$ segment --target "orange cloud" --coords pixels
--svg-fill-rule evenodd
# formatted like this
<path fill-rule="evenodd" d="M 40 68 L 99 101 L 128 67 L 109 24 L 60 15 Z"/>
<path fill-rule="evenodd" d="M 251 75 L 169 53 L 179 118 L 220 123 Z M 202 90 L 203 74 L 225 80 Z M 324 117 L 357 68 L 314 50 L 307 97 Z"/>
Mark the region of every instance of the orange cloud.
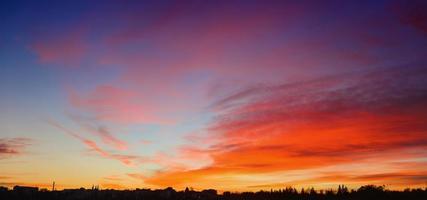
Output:
<path fill-rule="evenodd" d="M 120 176 L 114 175 L 110 175 L 112 176 L 103 177 L 103 179 L 111 181 L 120 181 L 124 179 L 120 178 Z"/>
<path fill-rule="evenodd" d="M 106 183 L 101 183 L 101 188 L 104 189 L 117 189 L 121 190 L 126 189 L 128 188 L 122 185 L 122 184 L 111 182 L 104 182 Z"/>
<path fill-rule="evenodd" d="M 374 159 L 379 164 L 395 159 L 402 161 L 423 158 L 427 149 L 427 105 L 426 86 L 427 71 L 419 67 L 409 67 L 405 69 L 398 68 L 331 77 L 300 83 L 252 88 L 223 99 L 212 105 L 219 113 L 210 129 L 211 134 L 207 139 L 211 139 L 212 143 L 209 148 L 195 149 L 187 148 L 185 152 L 201 159 L 201 155 L 208 155 L 214 162 L 202 168 L 190 170 L 172 170 L 159 173 L 146 179 L 146 183 L 163 186 L 173 185 L 182 186 L 189 184 L 199 185 L 214 182 L 220 177 L 254 175 L 268 173 L 286 173 L 296 170 L 310 170 L 361 162 L 368 159 Z M 401 182 L 406 181 L 408 185 L 417 184 L 426 176 L 425 171 L 416 170 L 411 173 L 412 168 L 406 168 L 383 176 L 377 175 L 360 175 L 341 180 L 345 182 L 361 180 Z M 315 179 L 305 183 L 322 183 L 326 180 Z"/>
<path fill-rule="evenodd" d="M 146 177 L 146 176 L 142 174 L 132 173 L 130 173 L 126 174 L 130 177 L 140 180 L 144 180 Z"/>
<path fill-rule="evenodd" d="M 368 175 L 360 175 L 348 174 L 336 173 L 328 175 L 321 175 L 316 177 L 294 181 L 283 182 L 260 185 L 251 185 L 247 188 L 257 189 L 276 188 L 282 188 L 286 186 L 296 186 L 319 185 L 319 183 L 328 183 L 332 186 L 333 185 L 338 185 L 344 183 L 355 188 L 361 185 L 371 184 L 382 185 L 386 185 L 393 188 L 400 189 L 406 188 L 409 186 L 418 187 L 422 187 L 427 179 L 425 170 L 420 172 L 407 172 L 385 173 L 372 173 Z"/>

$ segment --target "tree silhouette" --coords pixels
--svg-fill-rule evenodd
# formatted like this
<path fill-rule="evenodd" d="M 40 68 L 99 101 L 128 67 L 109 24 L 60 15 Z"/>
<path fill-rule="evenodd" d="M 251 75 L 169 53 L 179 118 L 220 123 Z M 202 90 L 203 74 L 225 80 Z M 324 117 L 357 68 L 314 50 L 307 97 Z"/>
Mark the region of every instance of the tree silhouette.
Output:
<path fill-rule="evenodd" d="M 4 187 L 0 187 L 0 200 L 11 200 L 89 200 L 180 200 L 337 200 L 341 199 L 346 200 L 396 200 L 427 199 L 427 188 L 423 189 L 406 189 L 402 191 L 397 191 L 387 190 L 384 186 L 366 185 L 361 187 L 356 190 L 350 190 L 344 185 L 339 185 L 336 190 L 320 190 L 318 191 L 313 188 L 302 188 L 299 193 L 296 188 L 288 187 L 282 189 L 266 191 L 237 193 L 227 192 L 220 194 L 215 190 L 211 189 L 207 189 L 202 191 L 195 191 L 191 188 L 186 187 L 184 191 L 177 191 L 170 187 L 162 190 L 141 189 L 131 190 L 101 190 L 97 187 L 88 190 L 83 188 L 77 189 L 73 189 L 49 191 L 45 189 L 40 190 L 37 188 L 16 186 L 12 191 Z"/>

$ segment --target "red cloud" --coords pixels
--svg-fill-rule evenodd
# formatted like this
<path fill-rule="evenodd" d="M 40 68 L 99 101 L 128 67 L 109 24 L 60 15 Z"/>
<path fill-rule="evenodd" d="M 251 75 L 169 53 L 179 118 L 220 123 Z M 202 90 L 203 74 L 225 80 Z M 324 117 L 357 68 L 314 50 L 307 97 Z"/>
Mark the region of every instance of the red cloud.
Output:
<path fill-rule="evenodd" d="M 427 4 L 425 1 L 419 0 L 415 0 L 410 2 L 404 1 L 399 1 L 395 2 L 392 6 L 393 11 L 398 15 L 400 21 L 405 24 L 408 25 L 425 34 L 427 34 Z"/>
<path fill-rule="evenodd" d="M 425 83 L 427 72 L 423 67 L 415 67 L 405 66 L 408 68 L 398 68 L 331 77 L 305 82 L 275 86 L 262 86 L 249 89 L 226 98 L 213 105 L 219 113 L 210 130 L 212 134 L 210 137 L 215 143 L 207 149 L 191 150 L 194 155 L 209 155 L 214 161 L 206 167 L 194 170 L 183 170 L 167 171 L 146 179 L 146 183 L 163 186 L 170 185 L 184 186 L 189 183 L 194 183 L 212 180 L 220 175 L 233 174 L 254 174 L 278 172 L 288 172 L 294 170 L 307 170 L 361 162 L 368 159 L 376 159 L 377 165 L 392 159 L 413 159 L 423 157 L 427 148 L 427 105 L 427 88 Z M 387 176 L 387 180 L 405 179 L 409 184 L 418 184 L 415 179 L 426 176 L 425 171 L 414 170 L 413 177 L 407 168 L 397 172 L 402 176 Z M 359 179 L 376 179 L 379 183 L 383 178 L 376 176 L 365 177 L 361 175 Z M 323 180 L 315 180 L 317 184 Z"/>

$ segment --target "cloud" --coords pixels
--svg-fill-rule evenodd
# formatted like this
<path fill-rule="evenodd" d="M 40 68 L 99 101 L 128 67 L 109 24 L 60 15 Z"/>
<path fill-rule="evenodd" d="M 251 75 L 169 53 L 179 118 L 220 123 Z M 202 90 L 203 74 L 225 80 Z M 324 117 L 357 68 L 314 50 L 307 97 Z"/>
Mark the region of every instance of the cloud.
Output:
<path fill-rule="evenodd" d="M 120 190 L 127 189 L 127 187 L 121 184 L 109 182 L 104 182 L 106 183 L 101 183 L 101 188 L 106 189 L 116 189 Z"/>
<path fill-rule="evenodd" d="M 86 138 L 66 128 L 60 124 L 54 121 L 50 120 L 48 123 L 53 126 L 63 131 L 69 135 L 77 139 L 81 142 L 92 152 L 93 152 L 102 157 L 120 161 L 122 163 L 125 165 L 130 166 L 134 166 L 143 162 L 144 158 L 139 156 L 131 155 L 120 154 L 112 153 L 108 151 L 103 149 L 94 141 Z"/>
<path fill-rule="evenodd" d="M 140 98 L 138 93 L 132 90 L 129 90 L 109 85 L 99 85 L 92 91 L 87 94 L 80 95 L 73 91 L 69 93 L 69 100 L 72 106 L 79 111 L 82 111 L 97 120 L 122 124 L 137 123 L 170 123 L 155 115 L 154 107 L 145 106 L 143 99 Z M 98 130 L 96 134 L 105 135 L 102 130 Z M 109 142 L 113 142 L 110 138 L 106 138 Z M 117 146 L 117 141 L 114 142 Z"/>
<path fill-rule="evenodd" d="M 379 4 L 317 4 L 272 2 L 261 5 L 250 2 L 244 5 L 232 3 L 195 3 L 190 6 L 182 4 L 162 5 L 152 4 L 141 7 L 126 5 L 126 12 L 110 11 L 105 19 L 108 29 L 87 19 L 89 24 L 94 23 L 90 31 L 76 26 L 68 33 L 37 39 L 32 46 L 42 63 L 76 66 L 89 59 L 99 66 L 114 68 L 112 77 L 107 77 L 109 70 L 97 71 L 92 85 L 85 85 L 85 90 L 72 83 L 76 89 L 68 91 L 68 99 L 73 113 L 81 114 L 94 121 L 78 121 L 79 125 L 101 141 L 95 141 L 57 125 L 62 130 L 80 141 L 94 154 L 130 165 L 142 163 L 155 163 L 163 168 L 152 177 L 145 177 L 148 183 L 167 186 L 171 184 L 184 185 L 189 182 L 203 184 L 212 180 L 225 181 L 217 176 L 253 175 L 259 173 L 286 172 L 298 169 L 305 170 L 354 162 L 391 153 L 401 152 L 402 159 L 420 156 L 413 151 L 424 151 L 427 143 L 425 136 L 426 128 L 426 71 L 423 63 L 425 48 L 417 41 L 426 39 L 415 32 L 425 32 L 423 7 L 408 5 L 392 13 Z M 119 138 L 109 127 L 148 124 L 172 125 L 187 117 L 186 112 L 199 112 L 207 101 L 205 93 L 215 100 L 207 109 L 215 116 L 206 129 L 208 135 L 202 138 L 196 134 L 187 138 L 191 144 L 180 146 L 171 154 L 159 152 L 151 157 L 117 154 L 104 146 L 122 151 L 127 149 L 127 143 Z M 333 16 L 329 10 L 341 7 Z M 75 71 L 85 74 L 88 70 L 80 68 Z M 93 54 L 92 48 L 104 49 Z M 105 14 L 101 7 L 97 14 Z M 214 84 L 217 88 L 209 89 L 210 84 Z"/>
<path fill-rule="evenodd" d="M 424 34 L 427 34 L 427 3 L 424 1 L 419 0 L 415 0 L 415 1 L 408 2 L 404 1 L 397 1 L 393 2 L 392 7 L 391 5 L 393 11 L 398 15 L 399 19 L 402 23 L 414 28 Z"/>
<path fill-rule="evenodd" d="M 197 156 L 202 154 L 196 154 L 190 150 L 183 148 L 178 149 L 178 154 L 174 156 L 174 153 L 166 153 L 159 151 L 153 155 L 149 156 L 145 156 L 124 154 L 119 154 L 112 151 L 107 150 L 101 147 L 98 143 L 79 134 L 74 132 L 55 121 L 49 119 L 48 123 L 53 126 L 63 131 L 67 134 L 75 138 L 87 147 L 89 151 L 101 157 L 115 160 L 119 161 L 125 165 L 130 166 L 135 166 L 145 164 L 155 164 L 166 169 L 182 169 L 186 168 L 190 166 L 198 166 L 206 162 L 194 162 L 193 159 Z"/>
<path fill-rule="evenodd" d="M 139 144 L 140 143 L 144 145 L 148 145 L 152 144 L 152 141 L 144 139 L 140 139 L 142 140 L 139 140 Z"/>
<path fill-rule="evenodd" d="M 94 84 L 86 93 L 79 88 L 69 93 L 69 100 L 74 110 L 83 112 L 100 121 L 124 124 L 148 123 L 161 124 L 173 124 L 180 120 L 184 112 L 201 108 L 205 100 L 203 94 L 210 82 L 236 80 L 237 85 L 255 82 L 273 82 L 318 76 L 331 71 L 341 72 L 356 68 L 368 68 L 386 62 L 407 60 L 407 56 L 416 56 L 423 52 L 422 48 L 412 49 L 401 48 L 410 43 L 407 36 L 395 30 L 403 27 L 390 28 L 389 23 L 395 23 L 394 19 L 387 18 L 388 13 L 376 12 L 367 12 L 368 17 L 359 15 L 359 10 L 373 9 L 364 4 L 354 9 L 343 6 L 343 12 L 349 11 L 356 14 L 330 19 L 330 4 L 308 4 L 304 2 L 269 2 L 261 5 L 256 2 L 250 2 L 244 5 L 220 2 L 211 4 L 193 3 L 189 6 L 176 4 L 167 5 L 157 4 L 141 6 L 137 5 L 120 5 L 126 7 L 126 12 L 99 9 L 97 14 L 108 14 L 105 20 L 106 24 L 101 25 L 92 19 L 92 15 L 87 15 L 78 23 L 69 25 L 66 33 L 59 32 L 55 37 L 42 38 L 41 48 L 36 48 L 40 58 L 49 62 L 79 62 L 87 57 L 95 61 L 97 66 L 114 66 L 114 81 Z M 95 46 L 103 51 L 88 51 L 88 45 Z M 97 77 L 110 71 L 95 71 Z M 324 23 L 311 19 L 324 19 L 332 23 Z M 395 34 L 385 34 L 390 32 L 398 32 Z M 82 69 L 80 73 L 88 73 Z M 234 13 L 239 9 L 239 14 Z"/>
<path fill-rule="evenodd" d="M 406 188 L 410 185 L 415 186 L 422 187 L 427 179 L 426 172 L 408 172 L 398 172 L 394 173 L 372 173 L 368 175 L 358 175 L 348 174 L 336 173 L 332 175 L 322 175 L 315 177 L 307 179 L 295 180 L 286 182 L 282 182 L 266 184 L 258 185 L 251 185 L 246 188 L 256 189 L 277 188 L 282 188 L 288 186 L 318 185 L 320 183 L 327 183 L 332 186 L 332 185 L 336 186 L 345 183 L 351 187 L 369 184 L 380 185 L 387 185 L 388 188 L 397 188 L 401 189 Z"/>
<path fill-rule="evenodd" d="M 143 180 L 147 177 L 146 176 L 142 174 L 132 173 L 128 173 L 127 175 L 132 178 L 139 180 Z"/>
<path fill-rule="evenodd" d="M 84 117 L 72 115 L 68 116 L 83 129 L 88 132 L 97 137 L 99 137 L 104 144 L 114 148 L 121 151 L 126 150 L 128 147 L 128 143 L 120 139 L 113 134 L 111 132 L 106 126 L 99 125 L 93 122 L 94 121 Z"/>
<path fill-rule="evenodd" d="M 8 158 L 11 157 L 21 155 L 24 153 L 24 149 L 32 143 L 32 140 L 28 138 L 0 138 L 0 159 Z"/>
<path fill-rule="evenodd" d="M 128 148 L 127 143 L 119 139 L 114 136 L 104 127 L 100 127 L 96 128 L 92 127 L 88 126 L 90 127 L 87 127 L 92 133 L 100 137 L 102 141 L 106 144 L 114 146 L 116 149 L 121 150 L 125 150 Z"/>
<path fill-rule="evenodd" d="M 397 179 L 399 180 L 400 179 L 404 181 L 418 181 L 418 183 L 425 183 L 426 180 L 427 182 L 427 176 L 425 172 L 420 173 L 422 174 L 418 174 L 398 173 L 388 173 L 376 174 L 364 175 L 351 178 L 352 179 L 364 182 L 371 180 L 379 182 L 383 180 Z"/>
<path fill-rule="evenodd" d="M 422 66 L 402 66 L 389 69 L 381 69 L 326 77 L 304 82 L 270 86 L 259 86 L 239 91 L 212 104 L 212 109 L 218 113 L 209 129 L 212 142 L 211 147 L 186 150 L 198 156 L 203 155 L 209 157 L 214 161 L 198 169 L 186 170 L 165 171 L 146 179 L 147 183 L 164 186 L 169 184 L 182 186 L 189 183 L 194 183 L 214 181 L 216 176 L 239 175 L 252 175 L 276 172 L 281 173 L 297 170 L 306 170 L 361 162 L 368 159 L 375 159 L 378 164 L 393 159 L 411 159 L 423 157 L 427 147 L 427 112 L 426 108 L 427 96 L 427 70 Z M 425 171 L 416 171 L 418 177 L 425 177 Z M 410 175 L 398 177 L 400 179 L 411 179 Z M 376 180 L 381 182 L 380 176 Z M 361 176 L 360 179 L 369 178 Z"/>
<path fill-rule="evenodd" d="M 87 56 L 89 51 L 89 45 L 85 38 L 88 33 L 79 27 L 78 30 L 71 31 L 64 33 L 60 33 L 52 36 L 46 37 L 40 37 L 35 41 L 31 44 L 30 48 L 36 53 L 38 57 L 40 62 L 44 64 L 53 64 L 61 66 L 70 67 L 79 67 Z"/>
<path fill-rule="evenodd" d="M 124 179 L 119 176 L 115 175 L 110 175 L 112 176 L 103 177 L 103 179 L 110 181 L 120 181 Z"/>

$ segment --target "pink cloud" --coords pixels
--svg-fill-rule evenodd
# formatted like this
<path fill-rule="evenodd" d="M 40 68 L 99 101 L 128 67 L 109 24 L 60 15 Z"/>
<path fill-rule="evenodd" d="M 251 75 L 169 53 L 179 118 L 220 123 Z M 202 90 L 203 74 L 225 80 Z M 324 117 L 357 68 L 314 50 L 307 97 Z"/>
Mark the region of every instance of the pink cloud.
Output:
<path fill-rule="evenodd" d="M 324 5 L 318 4 L 308 6 L 304 3 L 286 3 L 276 2 L 263 5 L 240 5 L 219 3 L 214 5 L 194 4 L 198 9 L 190 10 L 203 17 L 195 18 L 188 16 L 190 7 L 178 4 L 157 8 L 159 12 L 147 18 L 134 10 L 125 13 L 121 12 L 112 12 L 112 18 L 120 18 L 125 22 L 117 29 L 110 29 L 96 40 L 91 41 L 94 46 L 106 48 L 102 52 L 94 53 L 89 52 L 86 40 L 97 29 L 83 29 L 79 24 L 69 33 L 46 39 L 46 42 L 39 42 L 34 45 L 42 61 L 51 62 L 79 62 L 89 56 L 100 66 L 109 65 L 117 67 L 120 71 L 113 83 L 97 84 L 86 93 L 78 90 L 69 92 L 69 101 L 74 108 L 100 121 L 124 124 L 141 123 L 174 124 L 179 120 L 182 113 L 202 109 L 206 101 L 205 94 L 211 83 L 232 81 L 237 86 L 245 86 L 249 83 L 258 82 L 280 82 L 284 80 L 295 80 L 312 78 L 328 72 L 343 72 L 355 67 L 367 69 L 384 61 L 405 57 L 408 51 L 390 52 L 399 49 L 389 43 L 406 43 L 405 39 L 398 39 L 403 35 L 380 37 L 375 32 L 394 32 L 388 25 L 389 21 L 383 16 L 368 20 L 357 17 L 348 20 L 356 22 L 337 26 L 325 25 L 320 32 L 313 31 L 306 35 L 284 34 L 311 26 L 305 20 L 324 15 Z M 105 142 L 113 144 L 119 149 L 124 147 L 119 142 L 107 136 Z M 388 55 L 377 55 L 376 50 L 384 51 Z M 371 32 L 362 31 L 373 27 L 380 27 Z M 304 22 L 302 27 L 298 26 L 300 19 Z M 353 48 L 341 48 L 345 44 Z"/>
<path fill-rule="evenodd" d="M 8 158 L 8 157 L 21 155 L 24 153 L 24 149 L 32 143 L 32 140 L 28 138 L 0 138 L 0 159 Z"/>
<path fill-rule="evenodd" d="M 90 125 L 86 124 L 88 125 L 83 125 L 84 127 L 94 135 L 95 135 L 101 138 L 102 142 L 107 145 L 109 145 L 113 147 L 118 150 L 124 150 L 128 149 L 128 143 L 116 137 L 112 134 L 110 132 L 107 128 L 101 126 L 99 127 L 94 127 Z"/>
<path fill-rule="evenodd" d="M 152 144 L 152 141 L 143 139 L 142 140 L 141 138 L 140 143 L 146 145 Z"/>
<path fill-rule="evenodd" d="M 70 92 L 69 99 L 72 106 L 96 118 L 97 120 L 121 123 L 163 123 L 168 123 L 169 121 L 156 116 L 155 111 L 156 108 L 145 105 L 144 100 L 139 97 L 140 94 L 135 92 L 135 91 L 123 89 L 113 86 L 108 86 L 102 85 L 97 87 L 92 92 L 82 95 L 80 95 L 75 92 Z M 105 133 L 102 133 L 105 137 Z"/>
<path fill-rule="evenodd" d="M 104 143 L 113 145 L 116 149 L 122 150 L 126 150 L 128 147 L 127 148 L 127 143 L 113 136 L 109 131 L 102 127 L 98 127 L 100 128 L 93 130 L 97 136 L 98 134 L 104 142 Z"/>
<path fill-rule="evenodd" d="M 40 38 L 36 40 L 32 45 L 31 43 L 31 49 L 35 51 L 41 63 L 50 64 L 58 64 L 62 66 L 71 67 L 80 67 L 83 61 L 87 56 L 89 52 L 89 45 L 85 39 L 87 32 L 82 30 L 78 30 L 60 34 L 58 34 L 50 37 Z"/>
<path fill-rule="evenodd" d="M 102 157 L 120 161 L 122 163 L 128 166 L 134 166 L 144 160 L 141 156 L 128 155 L 111 153 L 99 147 L 95 141 L 88 139 L 64 127 L 56 122 L 50 120 L 48 123 L 57 128 L 63 131 L 69 135 L 77 139 L 81 142 L 92 152 L 93 152 Z"/>

